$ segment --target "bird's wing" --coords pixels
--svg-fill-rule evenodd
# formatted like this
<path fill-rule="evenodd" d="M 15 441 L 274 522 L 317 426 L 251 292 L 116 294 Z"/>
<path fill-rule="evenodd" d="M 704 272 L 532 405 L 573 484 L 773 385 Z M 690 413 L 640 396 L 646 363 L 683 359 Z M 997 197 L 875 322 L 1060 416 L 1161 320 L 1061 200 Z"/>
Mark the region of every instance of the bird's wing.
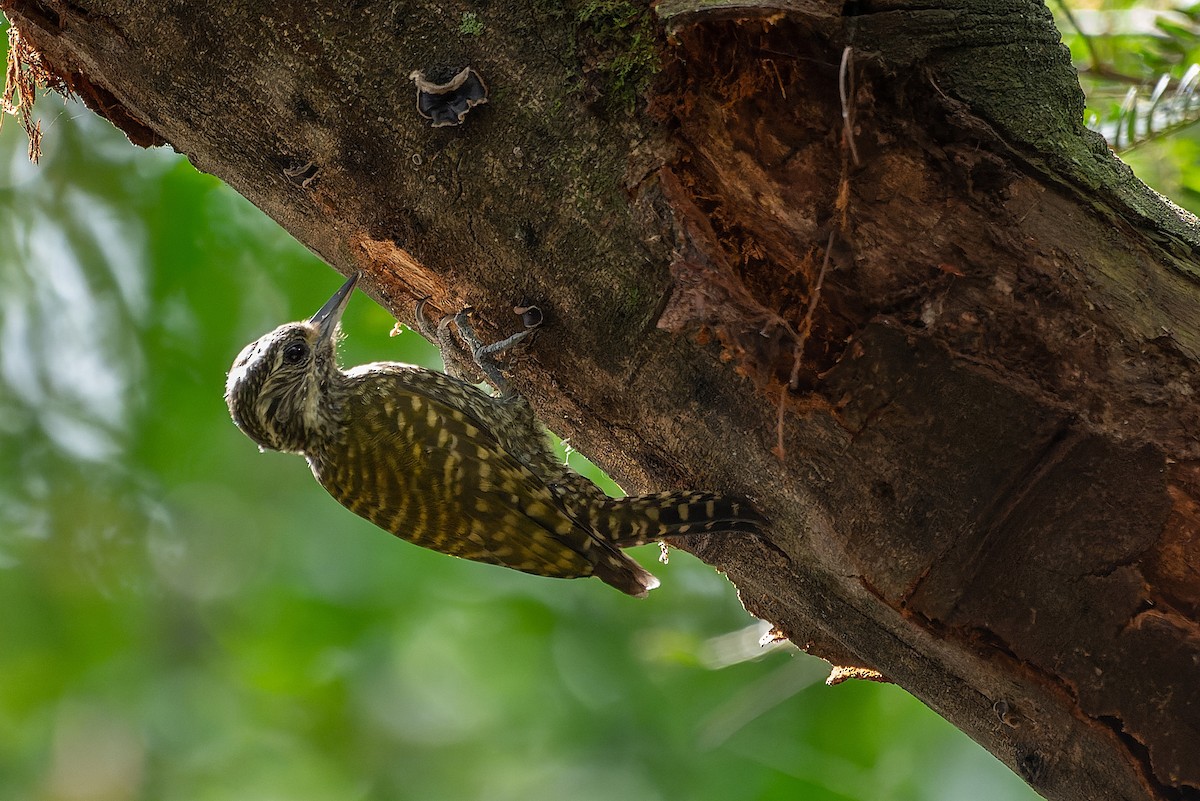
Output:
<path fill-rule="evenodd" d="M 477 417 L 409 385 L 401 375 L 375 374 L 361 391 L 351 393 L 348 432 L 342 468 L 325 469 L 331 480 L 318 476 L 333 495 L 354 511 L 383 528 L 417 544 L 457 556 L 497 564 L 535 574 L 565 577 L 591 575 L 595 538 L 560 511 L 549 488 L 507 452 Z"/>

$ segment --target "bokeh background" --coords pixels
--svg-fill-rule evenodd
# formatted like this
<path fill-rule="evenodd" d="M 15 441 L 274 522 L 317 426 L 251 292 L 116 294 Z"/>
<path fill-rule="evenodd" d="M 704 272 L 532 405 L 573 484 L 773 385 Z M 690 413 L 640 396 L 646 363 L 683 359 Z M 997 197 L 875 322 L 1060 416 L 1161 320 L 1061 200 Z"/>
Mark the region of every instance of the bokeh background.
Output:
<path fill-rule="evenodd" d="M 0 139 L 0 798 L 45 801 L 335 801 L 375 800 L 598 801 L 1031 799 L 1037 796 L 988 754 L 896 686 L 854 682 L 827 689 L 825 664 L 788 648 L 760 649 L 763 627 L 744 612 L 726 579 L 680 551 L 662 566 L 652 545 L 639 553 L 664 583 L 644 601 L 631 600 L 595 581 L 555 581 L 456 560 L 397 541 L 342 509 L 317 486 L 301 458 L 258 451 L 230 422 L 222 397 L 225 372 L 242 345 L 281 322 L 309 316 L 342 279 L 229 188 L 168 150 L 142 151 L 80 106 L 50 95 L 40 101 L 44 151 L 40 165 L 28 164 L 21 126 L 9 119 Z M 346 313 L 345 363 L 392 359 L 437 365 L 434 349 L 412 332 L 390 339 L 391 316 L 360 294 Z M 1194 197 L 1196 136 L 1188 131 L 1139 151 L 1140 169 L 1185 203 Z M 1154 44 L 1132 38 L 1123 53 Z"/>

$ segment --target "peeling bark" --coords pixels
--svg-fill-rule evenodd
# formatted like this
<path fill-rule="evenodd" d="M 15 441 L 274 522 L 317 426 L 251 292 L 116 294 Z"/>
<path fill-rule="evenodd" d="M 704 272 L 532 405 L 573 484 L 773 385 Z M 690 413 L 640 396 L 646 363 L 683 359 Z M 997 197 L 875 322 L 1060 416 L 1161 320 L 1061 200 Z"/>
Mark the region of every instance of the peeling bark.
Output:
<path fill-rule="evenodd" d="M 1200 376 L 1200 272 L 1196 221 L 1141 185 L 1080 122 L 1082 94 L 1046 9 L 1038 2 L 727 2 L 663 0 L 639 24 L 659 31 L 651 44 L 568 6 L 532 1 L 479 9 L 483 36 L 460 32 L 463 4 L 311 3 L 300 15 L 259 5 L 0 0 L 0 5 L 64 80 L 139 144 L 165 141 L 232 185 L 342 272 L 361 270 L 369 293 L 405 321 L 417 296 L 446 311 L 474 305 L 485 328 L 506 329 L 512 304 L 535 298 L 551 315 L 545 334 L 513 377 L 547 422 L 633 490 L 712 487 L 753 494 L 777 523 L 771 540 L 699 538 L 689 547 L 730 575 L 746 605 L 802 647 L 868 677 L 873 670 L 904 686 L 999 757 L 1048 799 L 1200 799 Z M 411 71 L 472 66 L 487 80 L 492 96 L 457 128 L 430 129 L 415 111 Z M 618 99 L 649 58 L 662 68 L 630 113 Z"/>

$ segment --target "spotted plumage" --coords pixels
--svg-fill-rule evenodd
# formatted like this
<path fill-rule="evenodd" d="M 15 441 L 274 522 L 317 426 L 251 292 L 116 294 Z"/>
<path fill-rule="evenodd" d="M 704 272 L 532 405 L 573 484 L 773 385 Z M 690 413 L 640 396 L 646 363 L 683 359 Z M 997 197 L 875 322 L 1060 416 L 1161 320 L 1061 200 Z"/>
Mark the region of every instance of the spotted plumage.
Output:
<path fill-rule="evenodd" d="M 767 521 L 743 498 L 711 493 L 669 493 L 612 499 L 557 459 L 525 399 L 509 392 L 497 398 L 458 378 L 390 361 L 341 370 L 335 360 L 335 331 L 357 278 L 351 278 L 311 320 L 283 325 L 244 348 L 229 374 L 225 396 L 235 423 L 261 447 L 303 454 L 320 484 L 344 506 L 383 529 L 425 548 L 540 575 L 568 578 L 593 575 L 631 595 L 642 596 L 659 581 L 619 549 L 653 540 L 701 532 L 760 531 Z"/>

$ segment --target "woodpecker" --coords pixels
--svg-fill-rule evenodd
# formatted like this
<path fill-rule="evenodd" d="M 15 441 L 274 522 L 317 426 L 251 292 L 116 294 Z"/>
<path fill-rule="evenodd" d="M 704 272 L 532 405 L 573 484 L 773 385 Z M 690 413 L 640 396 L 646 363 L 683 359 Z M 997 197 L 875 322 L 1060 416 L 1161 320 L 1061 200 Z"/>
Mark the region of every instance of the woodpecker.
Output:
<path fill-rule="evenodd" d="M 464 311 L 451 318 L 476 364 L 502 391 L 497 397 L 460 378 L 398 362 L 376 362 L 342 370 L 336 360 L 336 344 L 340 320 L 359 277 L 356 273 L 311 319 L 282 325 L 243 348 L 228 375 L 225 397 L 234 423 L 261 448 L 303 455 L 320 485 L 349 510 L 402 539 L 443 553 L 545 576 L 568 578 L 593 576 L 632 596 L 643 597 L 660 582 L 620 549 L 688 534 L 731 532 L 762 533 L 768 521 L 748 500 L 738 496 L 704 492 L 671 492 L 613 499 L 556 458 L 527 401 L 507 388 L 492 356 L 524 338 L 527 329 L 495 345 L 481 346 Z"/>

